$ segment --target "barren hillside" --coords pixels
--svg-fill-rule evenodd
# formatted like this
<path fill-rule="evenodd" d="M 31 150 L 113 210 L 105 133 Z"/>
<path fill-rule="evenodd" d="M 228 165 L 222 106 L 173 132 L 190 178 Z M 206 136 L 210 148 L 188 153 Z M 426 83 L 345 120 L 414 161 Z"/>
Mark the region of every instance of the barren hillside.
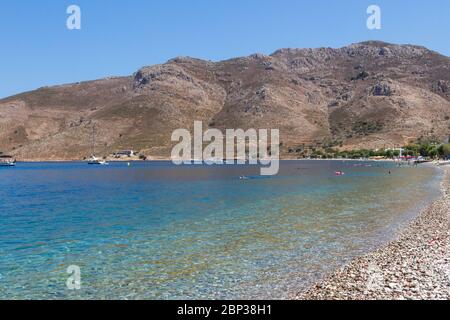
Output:
<path fill-rule="evenodd" d="M 296 157 L 294 150 L 326 144 L 346 149 L 363 147 L 372 148 L 399 146 L 422 137 L 435 137 L 441 140 L 447 140 L 450 132 L 450 58 L 419 46 L 390 44 L 379 42 L 365 42 L 338 49 L 325 48 L 315 49 L 281 49 L 269 56 L 260 54 L 218 62 L 212 62 L 182 57 L 171 60 L 164 64 L 141 68 L 131 77 L 113 78 L 40 89 L 0 100 L 0 151 L 16 155 L 19 160 L 78 160 L 90 155 L 92 125 L 96 124 L 98 154 L 105 154 L 122 149 L 135 149 L 152 158 L 168 158 L 173 145 L 170 141 L 172 130 L 179 128 L 191 128 L 195 120 L 203 121 L 205 127 L 223 128 L 279 128 L 281 133 L 283 157 Z"/>

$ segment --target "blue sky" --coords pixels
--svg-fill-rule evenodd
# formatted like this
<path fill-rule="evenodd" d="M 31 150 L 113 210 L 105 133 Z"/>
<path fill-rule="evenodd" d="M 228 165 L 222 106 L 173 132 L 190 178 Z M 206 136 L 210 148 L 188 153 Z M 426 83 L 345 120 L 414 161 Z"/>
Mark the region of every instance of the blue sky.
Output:
<path fill-rule="evenodd" d="M 93 79 L 114 75 L 130 75 L 142 66 L 160 63 L 177 56 L 190 56 L 212 60 L 220 60 L 259 52 L 269 54 L 277 49 L 287 47 L 340 47 L 351 43 L 373 39 L 397 43 L 409 43 L 423 45 L 450 57 L 450 0 L 413 1 L 401 0 L 277 0 L 160 0 L 108 0 L 27 0 L 9 0 L 0 2 L 0 98 L 44 86 Z M 66 27 L 66 8 L 72 4 L 80 5 L 82 13 L 82 30 L 69 31 Z M 371 30 L 366 29 L 367 7 L 372 4 L 380 5 L 382 12 L 382 30 Z"/>

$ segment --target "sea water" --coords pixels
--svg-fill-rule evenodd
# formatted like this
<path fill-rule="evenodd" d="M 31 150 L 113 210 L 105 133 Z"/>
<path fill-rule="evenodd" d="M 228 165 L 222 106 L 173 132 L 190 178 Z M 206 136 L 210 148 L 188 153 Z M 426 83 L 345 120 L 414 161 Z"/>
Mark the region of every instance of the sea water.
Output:
<path fill-rule="evenodd" d="M 332 270 L 386 242 L 394 236 L 397 229 L 416 215 L 419 209 L 438 195 L 438 172 L 429 166 L 399 168 L 387 162 L 327 161 L 282 161 L 279 175 L 272 177 L 259 177 L 259 167 L 247 165 L 237 166 L 175 166 L 168 162 L 113 163 L 108 166 L 90 166 L 85 163 L 21 163 L 15 168 L 0 168 L 0 299 L 269 299 L 287 298 L 316 281 Z M 71 266 L 80 267 L 81 290 L 69 290 L 66 283 L 70 275 L 66 270 Z M 345 171 L 344 177 L 334 175 L 338 170 Z"/>

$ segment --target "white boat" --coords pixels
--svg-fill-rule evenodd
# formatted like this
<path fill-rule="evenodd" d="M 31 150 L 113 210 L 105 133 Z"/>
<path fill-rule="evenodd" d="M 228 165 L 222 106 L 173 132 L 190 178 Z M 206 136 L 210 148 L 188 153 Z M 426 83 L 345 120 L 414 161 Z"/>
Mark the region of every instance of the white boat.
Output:
<path fill-rule="evenodd" d="M 106 165 L 108 164 L 105 160 L 98 158 L 94 156 L 93 156 L 88 160 L 88 164 L 91 165 Z"/>
<path fill-rule="evenodd" d="M 95 154 L 95 133 L 96 135 L 95 128 L 95 124 L 94 124 L 92 129 L 92 154 L 91 158 L 88 159 L 88 164 L 91 165 L 107 165 L 108 163 L 104 160 L 96 157 Z"/>
<path fill-rule="evenodd" d="M 0 156 L 0 166 L 5 167 L 11 167 L 16 165 L 16 161 L 13 157 L 9 156 Z"/>

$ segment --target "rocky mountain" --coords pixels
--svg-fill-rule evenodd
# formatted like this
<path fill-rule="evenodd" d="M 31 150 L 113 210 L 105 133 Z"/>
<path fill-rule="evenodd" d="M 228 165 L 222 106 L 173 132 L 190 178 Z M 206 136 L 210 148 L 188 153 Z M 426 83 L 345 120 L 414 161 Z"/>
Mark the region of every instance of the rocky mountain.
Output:
<path fill-rule="evenodd" d="M 168 158 L 173 144 L 170 140 L 173 129 L 192 128 L 195 120 L 204 121 L 204 127 L 224 128 L 280 128 L 283 157 L 295 157 L 305 148 L 319 148 L 326 145 L 342 149 L 395 147 L 422 138 L 448 139 L 450 131 L 450 58 L 419 46 L 391 44 L 371 41 L 336 49 L 329 48 L 309 49 L 281 49 L 269 56 L 260 54 L 218 62 L 205 61 L 181 56 L 161 65 L 145 67 L 129 77 L 111 78 L 54 87 L 47 87 L 0 100 L 0 151 L 16 155 L 20 160 L 42 160 L 81 159 L 90 155 L 92 125 L 96 124 L 97 154 L 106 154 L 121 149 L 135 149 L 152 158 Z"/>

